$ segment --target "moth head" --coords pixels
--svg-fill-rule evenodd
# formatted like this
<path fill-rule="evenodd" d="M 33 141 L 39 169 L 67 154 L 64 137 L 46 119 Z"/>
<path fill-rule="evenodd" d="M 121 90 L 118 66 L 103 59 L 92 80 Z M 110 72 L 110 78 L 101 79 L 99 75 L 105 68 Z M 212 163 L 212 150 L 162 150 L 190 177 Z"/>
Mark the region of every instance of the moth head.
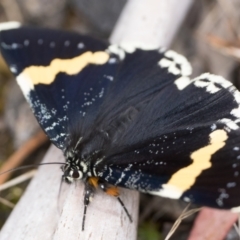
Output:
<path fill-rule="evenodd" d="M 75 167 L 70 166 L 67 162 L 62 168 L 63 173 L 62 178 L 68 183 L 70 183 L 74 181 L 75 180 L 81 180 L 83 178 L 83 174 L 82 170 L 79 169 Z"/>
<path fill-rule="evenodd" d="M 86 174 L 87 170 L 87 166 L 84 162 L 80 160 L 78 156 L 73 153 L 75 152 L 67 152 L 66 156 L 66 163 L 62 168 L 63 173 L 62 178 L 68 183 L 70 183 L 76 180 L 80 180 L 84 178 Z"/>

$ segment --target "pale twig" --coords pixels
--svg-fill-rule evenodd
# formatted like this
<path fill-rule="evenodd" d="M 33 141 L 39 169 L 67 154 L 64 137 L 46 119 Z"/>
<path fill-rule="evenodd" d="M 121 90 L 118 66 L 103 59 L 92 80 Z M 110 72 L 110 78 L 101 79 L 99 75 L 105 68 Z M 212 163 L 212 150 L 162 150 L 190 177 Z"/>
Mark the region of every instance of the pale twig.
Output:
<path fill-rule="evenodd" d="M 48 139 L 47 138 L 45 134 L 42 130 L 40 130 L 32 137 L 27 141 L 16 151 L 8 158 L 2 166 L 0 170 L 0 172 L 4 172 L 10 169 L 12 169 L 18 167 L 26 158 L 28 156 L 32 153 L 38 148 L 42 145 L 47 142 Z M 5 174 L 0 176 L 0 184 L 4 183 L 7 179 L 11 176 L 12 172 L 9 172 Z"/>
<path fill-rule="evenodd" d="M 232 1 L 218 0 L 218 2 L 220 6 L 223 13 L 224 14 L 230 29 L 229 28 L 229 33 L 232 33 L 235 38 L 238 39 L 239 37 L 238 33 L 237 31 L 238 27 L 236 23 L 234 23 L 234 17 L 236 16 L 233 16 L 234 11 L 233 10 L 234 6 L 229 6 L 234 3 L 230 2 Z"/>
<path fill-rule="evenodd" d="M 24 18 L 22 14 L 17 1 L 15 0 L 1 0 L 0 3 L 2 6 L 6 15 L 7 19 L 11 21 L 15 20 L 16 21 L 23 22 L 24 20 Z"/>
<path fill-rule="evenodd" d="M 5 205 L 10 208 L 14 208 L 15 204 L 14 204 L 6 199 L 0 197 L 0 203 L 1 203 Z"/>
<path fill-rule="evenodd" d="M 165 239 L 165 240 L 169 240 L 170 238 L 179 226 L 181 224 L 182 220 L 201 210 L 201 208 L 192 209 L 188 211 L 186 210 L 190 207 L 190 203 L 189 203 L 178 218 L 173 225 L 171 229 Z"/>
<path fill-rule="evenodd" d="M 35 175 L 37 170 L 32 170 L 30 171 L 25 173 L 5 183 L 1 185 L 0 186 L 0 191 L 2 191 L 14 186 L 25 181 L 30 179 Z"/>
<path fill-rule="evenodd" d="M 240 238 L 240 215 L 239 213 L 238 219 L 237 223 L 238 221 L 238 226 L 235 222 L 234 224 L 234 227 L 236 231 L 238 236 L 239 236 L 239 240 Z"/>

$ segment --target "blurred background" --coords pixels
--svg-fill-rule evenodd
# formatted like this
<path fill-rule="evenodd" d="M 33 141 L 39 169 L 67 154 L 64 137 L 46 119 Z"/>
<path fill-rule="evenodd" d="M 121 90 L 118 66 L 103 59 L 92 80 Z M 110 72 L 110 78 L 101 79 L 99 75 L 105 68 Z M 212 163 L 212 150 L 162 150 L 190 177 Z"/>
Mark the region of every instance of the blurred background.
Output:
<path fill-rule="evenodd" d="M 187 57 L 193 67 L 193 77 L 205 72 L 209 72 L 220 75 L 233 82 L 236 87 L 240 87 L 240 14 L 240 0 L 195 0 L 171 48 Z M 102 38 L 107 40 L 127 0 L 11 0 L 0 0 L 0 22 L 16 20 L 29 25 L 72 30 Z M 40 162 L 50 144 L 40 129 L 14 79 L 0 55 L 0 172 L 11 168 Z M 142 194 L 141 199 L 139 218 L 139 240 L 155 240 L 164 239 L 174 222 L 187 205 L 181 202 Z M 27 180 L 0 192 L 0 227 L 2 226 L 16 203 L 24 191 L 29 180 Z M 186 239 L 191 229 L 196 216 L 193 215 L 183 221 L 171 239 Z M 0 177 L 0 183 L 24 174 L 26 179 L 34 173 L 26 174 L 30 170 L 21 170 Z M 231 240 L 240 239 L 233 228 L 225 239 Z"/>

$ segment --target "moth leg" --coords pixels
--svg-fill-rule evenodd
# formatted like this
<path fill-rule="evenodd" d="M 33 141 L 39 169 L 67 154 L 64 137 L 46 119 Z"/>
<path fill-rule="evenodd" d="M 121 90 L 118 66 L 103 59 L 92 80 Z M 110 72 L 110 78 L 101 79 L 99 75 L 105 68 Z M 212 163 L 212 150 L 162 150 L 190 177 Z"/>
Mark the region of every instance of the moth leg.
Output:
<path fill-rule="evenodd" d="M 109 195 L 116 197 L 119 202 L 124 210 L 130 221 L 130 222 L 134 222 L 132 220 L 132 218 L 128 211 L 123 202 L 119 196 L 119 189 L 115 186 L 109 186 L 107 183 L 101 182 L 100 181 L 99 185 L 102 190 Z"/>
<path fill-rule="evenodd" d="M 87 208 L 92 199 L 94 195 L 95 190 L 95 186 L 88 182 L 86 182 L 85 186 L 84 201 L 84 210 L 82 224 L 82 231 L 84 231 L 85 222 L 86 216 Z"/>

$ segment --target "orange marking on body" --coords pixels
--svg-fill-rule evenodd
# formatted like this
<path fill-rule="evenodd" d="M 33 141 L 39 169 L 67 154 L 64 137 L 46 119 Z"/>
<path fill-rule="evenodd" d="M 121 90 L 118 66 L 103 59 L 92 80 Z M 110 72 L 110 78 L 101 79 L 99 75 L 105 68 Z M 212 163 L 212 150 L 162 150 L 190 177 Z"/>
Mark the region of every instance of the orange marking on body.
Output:
<path fill-rule="evenodd" d="M 98 184 L 99 178 L 95 177 L 91 177 L 88 179 L 88 183 L 96 188 L 98 187 Z"/>
<path fill-rule="evenodd" d="M 107 187 L 106 192 L 107 194 L 113 196 L 117 197 L 118 195 L 119 197 L 119 189 L 117 187 L 113 186 L 108 188 Z"/>

